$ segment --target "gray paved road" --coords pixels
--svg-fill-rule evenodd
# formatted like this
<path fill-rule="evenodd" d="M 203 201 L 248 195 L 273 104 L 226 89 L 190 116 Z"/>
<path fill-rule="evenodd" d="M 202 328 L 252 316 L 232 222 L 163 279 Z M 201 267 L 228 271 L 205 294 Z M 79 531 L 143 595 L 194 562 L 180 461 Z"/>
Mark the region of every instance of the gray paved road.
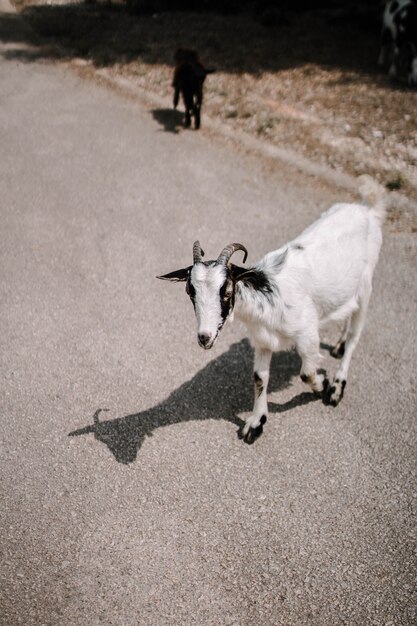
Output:
<path fill-rule="evenodd" d="M 251 353 L 239 326 L 228 327 L 212 352 L 206 353 L 195 344 L 193 312 L 181 286 L 157 282 L 153 276 L 191 262 L 191 244 L 197 236 L 211 257 L 232 239 L 246 243 L 252 260 L 294 235 L 334 200 L 347 196 L 294 173 L 262 170 L 262 165 L 199 132 L 168 133 L 157 122 L 158 116 L 119 96 L 47 65 L 0 61 L 1 344 L 1 625 L 54 625 L 283 625 L 410 625 L 415 623 L 416 439 L 415 353 L 416 349 L 416 238 L 407 234 L 387 234 L 375 280 L 375 288 L 364 337 L 354 357 L 346 397 L 336 411 L 313 400 L 297 376 L 299 360 L 292 352 L 274 358 L 270 397 L 271 416 L 263 437 L 250 448 L 236 438 L 238 417 L 251 409 Z M 335 339 L 331 329 L 324 341 Z M 327 355 L 327 368 L 336 367 Z"/>

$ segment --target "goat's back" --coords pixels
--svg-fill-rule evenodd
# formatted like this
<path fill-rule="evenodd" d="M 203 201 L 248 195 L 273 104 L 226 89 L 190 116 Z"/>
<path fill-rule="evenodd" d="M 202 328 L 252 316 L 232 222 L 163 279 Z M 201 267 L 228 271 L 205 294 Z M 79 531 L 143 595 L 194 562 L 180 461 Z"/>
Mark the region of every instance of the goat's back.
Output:
<path fill-rule="evenodd" d="M 382 236 L 380 222 L 373 209 L 359 204 L 344 203 L 333 206 L 299 236 L 281 250 L 267 254 L 259 265 L 271 275 L 277 265 L 277 259 L 287 250 L 285 261 L 274 277 L 279 289 L 288 303 L 298 307 L 306 297 L 314 302 L 320 319 L 329 318 L 337 319 L 345 317 L 346 307 L 353 308 L 364 292 L 369 289 L 382 241 Z"/>
<path fill-rule="evenodd" d="M 299 236 L 294 243 L 303 247 L 305 251 L 305 261 L 313 267 L 315 273 L 317 267 L 328 277 L 335 274 L 339 280 L 345 273 L 359 274 L 363 265 L 368 262 L 380 249 L 382 237 L 380 221 L 373 208 L 358 204 L 341 203 L 333 206 Z"/>

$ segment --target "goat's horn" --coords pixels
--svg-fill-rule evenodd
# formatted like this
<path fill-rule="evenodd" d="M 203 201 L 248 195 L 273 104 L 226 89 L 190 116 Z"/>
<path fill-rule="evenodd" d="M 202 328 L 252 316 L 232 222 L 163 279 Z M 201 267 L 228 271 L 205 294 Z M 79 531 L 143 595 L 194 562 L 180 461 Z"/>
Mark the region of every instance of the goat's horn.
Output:
<path fill-rule="evenodd" d="M 248 253 L 246 248 L 242 244 L 236 243 L 232 243 L 225 247 L 220 254 L 217 260 L 217 264 L 227 265 L 229 261 L 232 254 L 239 250 L 244 251 L 244 256 L 243 263 L 245 263 Z"/>
<path fill-rule="evenodd" d="M 201 248 L 200 243 L 198 240 L 194 243 L 193 248 L 193 263 L 195 264 L 199 262 L 201 262 L 203 255 L 204 257 L 204 252 Z"/>

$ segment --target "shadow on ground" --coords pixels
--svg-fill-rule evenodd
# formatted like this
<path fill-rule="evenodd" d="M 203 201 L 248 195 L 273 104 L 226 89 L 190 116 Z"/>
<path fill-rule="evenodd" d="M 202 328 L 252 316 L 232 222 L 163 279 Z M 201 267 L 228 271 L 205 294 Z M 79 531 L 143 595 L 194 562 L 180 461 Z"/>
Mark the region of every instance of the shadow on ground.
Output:
<path fill-rule="evenodd" d="M 243 424 L 237 413 L 251 411 L 253 398 L 252 391 L 252 351 L 247 340 L 232 345 L 228 351 L 210 363 L 190 380 L 177 389 L 165 400 L 156 406 L 140 412 L 115 419 L 100 422 L 100 413 L 108 409 L 97 409 L 89 425 L 68 433 L 71 437 L 92 434 L 100 442 L 106 445 L 119 463 L 129 464 L 134 461 L 146 437 L 150 437 L 157 428 L 194 420 L 221 419 L 235 424 L 238 431 Z M 292 377 L 298 374 L 300 369 L 300 360 L 296 351 L 278 353 L 273 356 L 269 390 L 274 391 L 282 390 L 289 386 Z M 312 393 L 304 392 L 282 405 L 271 403 L 270 408 L 271 412 L 281 413 L 319 399 Z"/>
<path fill-rule="evenodd" d="M 6 58 L 30 61 L 37 59 L 83 59 L 101 67 L 138 62 L 147 65 L 173 65 L 173 53 L 178 46 L 198 49 L 203 61 L 216 67 L 218 71 L 235 74 L 273 72 L 314 63 L 324 67 L 356 71 L 386 84 L 388 79 L 377 72 L 376 63 L 379 45 L 380 10 L 377 4 L 363 5 L 348 0 L 330 3 L 330 9 L 296 11 L 288 8 L 273 19 L 262 19 L 255 13 L 242 12 L 236 15 L 221 15 L 216 13 L 167 11 L 156 14 L 131 14 L 125 4 L 78 4 L 29 6 L 17 15 L 0 14 L 0 41 L 15 44 L 3 53 Z"/>
<path fill-rule="evenodd" d="M 172 109 L 162 108 L 160 109 L 154 109 L 151 111 L 154 119 L 162 126 L 164 131 L 176 134 L 184 127 L 184 115 L 180 111 Z"/>

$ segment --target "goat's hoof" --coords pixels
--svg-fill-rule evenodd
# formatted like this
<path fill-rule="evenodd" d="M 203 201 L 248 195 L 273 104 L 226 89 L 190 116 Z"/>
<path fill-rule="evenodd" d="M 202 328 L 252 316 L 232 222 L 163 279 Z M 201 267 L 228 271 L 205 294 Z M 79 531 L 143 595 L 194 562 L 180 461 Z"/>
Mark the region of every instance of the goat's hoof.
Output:
<path fill-rule="evenodd" d="M 324 395 L 324 403 L 331 406 L 336 407 L 339 403 L 343 397 L 344 391 L 346 384 L 346 380 L 335 379 L 332 385 L 328 387 Z"/>
<path fill-rule="evenodd" d="M 258 426 L 254 427 L 247 423 L 239 433 L 239 438 L 241 438 L 249 445 L 253 444 L 256 439 L 262 434 L 263 430 L 263 425 L 266 423 L 267 419 L 265 415 L 260 418 L 260 422 Z"/>
<path fill-rule="evenodd" d="M 326 391 L 330 382 L 327 378 L 326 371 L 322 369 L 319 370 L 317 370 L 316 374 L 312 375 L 301 374 L 301 380 L 309 385 L 315 395 L 322 396 Z"/>
<path fill-rule="evenodd" d="M 330 352 L 331 356 L 337 359 L 341 359 L 344 355 L 345 349 L 345 343 L 344 341 L 342 342 L 338 342 Z"/>

